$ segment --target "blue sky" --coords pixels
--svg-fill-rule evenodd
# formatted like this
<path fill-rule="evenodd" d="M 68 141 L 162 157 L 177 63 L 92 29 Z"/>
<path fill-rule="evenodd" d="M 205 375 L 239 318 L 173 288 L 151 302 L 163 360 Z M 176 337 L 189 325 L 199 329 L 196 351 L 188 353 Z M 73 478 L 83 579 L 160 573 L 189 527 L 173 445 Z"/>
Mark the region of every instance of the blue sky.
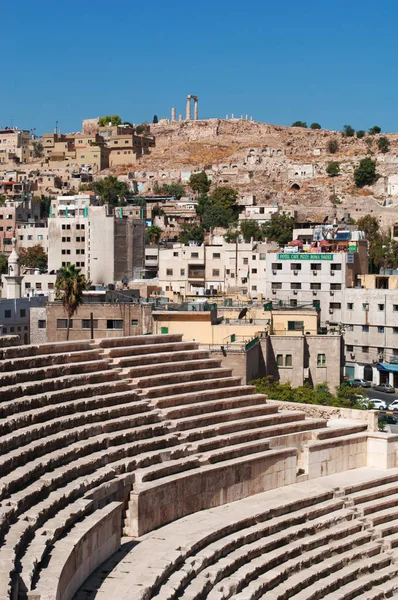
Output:
<path fill-rule="evenodd" d="M 347 123 L 360 130 L 376 124 L 386 131 L 397 131 L 397 48 L 396 23 L 398 15 L 398 3 L 388 0 L 376 3 L 366 0 L 336 0 L 332 3 L 319 0 L 286 1 L 256 0 L 245 2 L 219 0 L 173 1 L 100 0 L 40 1 L 23 0 L 19 2 L 6 2 L 2 8 L 3 83 L 0 95 L 0 127 L 11 125 L 36 129 L 37 134 L 53 130 L 57 119 L 63 132 L 80 130 L 81 119 L 115 113 L 132 122 L 152 120 L 153 115 L 169 116 L 173 105 L 179 114 L 185 111 L 185 98 L 188 93 L 199 95 L 199 115 L 204 118 L 248 114 L 256 120 L 289 126 L 294 120 L 317 121 L 326 128 L 340 129 Z"/>

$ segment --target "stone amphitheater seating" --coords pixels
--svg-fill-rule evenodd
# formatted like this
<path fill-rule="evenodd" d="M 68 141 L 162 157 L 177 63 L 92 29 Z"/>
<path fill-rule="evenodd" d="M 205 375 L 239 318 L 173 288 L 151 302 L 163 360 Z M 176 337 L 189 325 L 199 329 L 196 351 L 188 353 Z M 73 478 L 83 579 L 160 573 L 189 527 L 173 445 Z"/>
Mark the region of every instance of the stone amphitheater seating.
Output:
<path fill-rule="evenodd" d="M 138 537 L 187 515 L 309 479 L 367 466 L 395 468 L 397 436 L 372 434 L 365 423 L 347 423 L 328 428 L 325 419 L 307 418 L 301 411 L 279 410 L 249 385 L 242 386 L 240 380 L 194 342 L 182 342 L 179 335 L 164 335 L 0 348 L 0 599 L 69 600 L 89 574 L 120 547 L 121 534 Z M 366 488 L 351 491 L 352 505 L 344 509 L 341 500 L 336 500 L 336 510 L 351 516 L 338 522 L 367 520 L 384 541 L 375 546 L 393 549 L 397 532 L 376 510 L 374 517 Z M 359 546 L 388 570 L 386 555 L 374 551 L 374 540 L 354 528 L 359 544 L 344 547 L 344 552 L 354 552 Z M 394 479 L 390 480 L 391 498 L 385 502 L 384 511 L 392 509 Z M 209 597 L 222 597 L 213 586 Z M 261 561 L 260 555 L 253 547 L 253 557 Z M 233 593 L 247 593 L 236 588 Z M 319 546 L 308 546 L 308 552 Z"/>

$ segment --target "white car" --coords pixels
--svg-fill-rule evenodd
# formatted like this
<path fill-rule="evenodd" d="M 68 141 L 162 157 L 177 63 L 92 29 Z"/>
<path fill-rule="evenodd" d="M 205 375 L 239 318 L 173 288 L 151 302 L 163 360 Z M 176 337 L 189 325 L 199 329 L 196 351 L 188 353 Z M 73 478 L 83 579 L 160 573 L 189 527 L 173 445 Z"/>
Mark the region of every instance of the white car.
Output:
<path fill-rule="evenodd" d="M 387 408 L 387 404 L 386 403 L 383 399 L 375 398 L 368 399 L 372 405 L 372 408 L 378 410 L 384 410 Z"/>
<path fill-rule="evenodd" d="M 389 404 L 388 409 L 389 410 L 398 410 L 398 399 L 395 399 Z"/>

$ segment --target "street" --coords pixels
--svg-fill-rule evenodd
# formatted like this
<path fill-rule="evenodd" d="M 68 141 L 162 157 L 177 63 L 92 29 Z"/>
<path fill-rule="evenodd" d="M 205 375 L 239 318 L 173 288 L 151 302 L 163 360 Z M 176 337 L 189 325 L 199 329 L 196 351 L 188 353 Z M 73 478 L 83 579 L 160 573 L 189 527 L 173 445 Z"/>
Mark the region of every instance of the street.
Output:
<path fill-rule="evenodd" d="M 361 390 L 360 391 L 360 392 L 366 394 L 370 399 L 375 398 L 381 399 L 387 402 L 387 407 L 394 399 L 398 398 L 398 394 L 392 393 L 387 393 L 378 391 L 371 388 L 357 388 Z"/>

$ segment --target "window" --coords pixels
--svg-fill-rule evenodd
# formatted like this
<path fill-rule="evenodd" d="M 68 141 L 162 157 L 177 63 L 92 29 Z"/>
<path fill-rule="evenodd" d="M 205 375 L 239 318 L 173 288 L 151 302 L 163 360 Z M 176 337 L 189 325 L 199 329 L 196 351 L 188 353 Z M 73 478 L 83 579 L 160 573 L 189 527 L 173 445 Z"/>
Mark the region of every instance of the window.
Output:
<path fill-rule="evenodd" d="M 285 366 L 287 367 L 291 367 L 292 365 L 292 356 L 291 354 L 287 354 L 285 357 Z"/>
<path fill-rule="evenodd" d="M 290 299 L 289 301 L 289 305 L 292 307 L 297 307 L 298 304 L 297 299 Z"/>
<path fill-rule="evenodd" d="M 282 289 L 282 283 L 280 282 L 272 282 L 271 286 L 273 290 L 280 289 Z"/>
<path fill-rule="evenodd" d="M 365 310 L 369 310 L 369 303 L 363 303 L 362 305 L 362 309 Z"/>
<path fill-rule="evenodd" d="M 215 277 L 219 277 L 220 273 L 219 269 L 213 269 L 212 272 L 212 276 Z"/>
<path fill-rule="evenodd" d="M 341 309 L 341 303 L 337 302 L 333 302 L 329 303 L 329 309 Z"/>
<path fill-rule="evenodd" d="M 138 326 L 138 321 L 137 319 L 133 319 L 131 322 L 131 325 L 134 326 Z"/>
<path fill-rule="evenodd" d="M 354 331 L 354 326 L 352 325 L 346 325 L 346 331 Z"/>
<path fill-rule="evenodd" d="M 384 333 L 384 326 L 378 326 L 378 333 Z"/>
<path fill-rule="evenodd" d="M 5 310 L 4 313 L 4 317 L 7 318 L 11 318 L 11 310 Z"/>
<path fill-rule="evenodd" d="M 257 291 L 257 286 L 253 285 L 252 287 L 252 291 Z"/>
<path fill-rule="evenodd" d="M 57 319 L 57 329 L 67 329 L 67 319 Z M 73 328 L 73 322 L 72 318 L 69 322 L 69 327 L 72 328 Z"/>
<path fill-rule="evenodd" d="M 311 270 L 314 271 L 320 271 L 322 267 L 322 265 L 318 263 L 311 263 Z"/>
<path fill-rule="evenodd" d="M 290 268 L 292 270 L 301 270 L 302 266 L 300 263 L 291 263 Z"/>
<path fill-rule="evenodd" d="M 398 334 L 398 327 L 393 327 L 393 332 L 394 334 Z"/>
<path fill-rule="evenodd" d="M 282 354 L 278 354 L 276 357 L 276 363 L 278 367 L 283 366 L 283 356 Z"/>
<path fill-rule="evenodd" d="M 91 327 L 91 319 L 82 319 L 82 329 L 90 329 Z M 96 329 L 98 328 L 98 321 L 97 319 L 93 319 L 93 328 Z"/>
<path fill-rule="evenodd" d="M 180 276 L 185 276 L 185 269 L 180 269 Z"/>
<path fill-rule="evenodd" d="M 219 253 L 213 253 L 213 259 L 219 259 L 221 258 L 221 254 Z"/>
<path fill-rule="evenodd" d="M 367 325 L 363 325 L 362 328 L 362 332 L 367 332 L 365 333 L 369 332 L 369 326 Z"/>
<path fill-rule="evenodd" d="M 331 271 L 341 271 L 342 267 L 341 264 L 332 264 L 330 268 L 331 268 Z"/>
<path fill-rule="evenodd" d="M 191 252 L 191 258 L 197 258 L 199 257 L 199 253 L 197 252 Z"/>
<path fill-rule="evenodd" d="M 288 331 L 303 331 L 304 327 L 304 321 L 288 321 Z"/>
<path fill-rule="evenodd" d="M 362 346 L 362 352 L 365 353 L 369 353 L 369 346 Z"/>
<path fill-rule="evenodd" d="M 346 351 L 349 352 L 353 352 L 354 348 L 354 346 L 352 345 L 346 345 Z"/>
<path fill-rule="evenodd" d="M 176 257 L 180 256 L 179 255 L 179 253 L 177 252 L 173 252 L 173 256 Z"/>
<path fill-rule="evenodd" d="M 341 290 L 341 284 L 339 283 L 331 283 L 330 286 L 330 290 Z"/>
<path fill-rule="evenodd" d="M 310 289 L 313 290 L 321 290 L 321 284 L 319 283 L 311 283 L 310 285 Z"/>
<path fill-rule="evenodd" d="M 272 263 L 272 270 L 282 270 L 282 263 Z"/>
<path fill-rule="evenodd" d="M 347 309 L 349 310 L 353 310 L 354 308 L 354 303 L 347 303 Z"/>
<path fill-rule="evenodd" d="M 385 307 L 385 305 L 383 304 L 378 304 L 378 310 L 380 311 L 384 311 Z"/>
<path fill-rule="evenodd" d="M 243 258 L 243 265 L 248 265 L 248 258 Z"/>
<path fill-rule="evenodd" d="M 290 286 L 292 290 L 297 290 L 301 289 L 301 283 L 293 282 L 292 282 Z"/>
<path fill-rule="evenodd" d="M 168 276 L 172 276 L 173 274 L 173 269 L 166 269 L 166 275 Z"/>
<path fill-rule="evenodd" d="M 123 320 L 116 320 L 108 319 L 107 322 L 107 329 L 123 329 Z"/>
<path fill-rule="evenodd" d="M 326 355 L 324 354 L 318 354 L 317 357 L 317 365 L 318 367 L 322 367 L 326 365 Z"/>
<path fill-rule="evenodd" d="M 398 304 L 394 304 L 393 306 L 393 310 L 396 311 L 398 311 Z"/>
<path fill-rule="evenodd" d="M 25 289 L 29 289 L 31 288 L 31 284 L 30 282 L 26 282 L 25 285 Z"/>
<path fill-rule="evenodd" d="M 41 329 L 45 329 L 46 327 L 46 320 L 38 320 L 38 328 Z"/>
<path fill-rule="evenodd" d="M 26 317 L 26 309 L 20 309 L 20 317 Z"/>
<path fill-rule="evenodd" d="M 256 260 L 257 256 L 256 255 L 252 255 L 252 259 L 253 261 Z"/>

